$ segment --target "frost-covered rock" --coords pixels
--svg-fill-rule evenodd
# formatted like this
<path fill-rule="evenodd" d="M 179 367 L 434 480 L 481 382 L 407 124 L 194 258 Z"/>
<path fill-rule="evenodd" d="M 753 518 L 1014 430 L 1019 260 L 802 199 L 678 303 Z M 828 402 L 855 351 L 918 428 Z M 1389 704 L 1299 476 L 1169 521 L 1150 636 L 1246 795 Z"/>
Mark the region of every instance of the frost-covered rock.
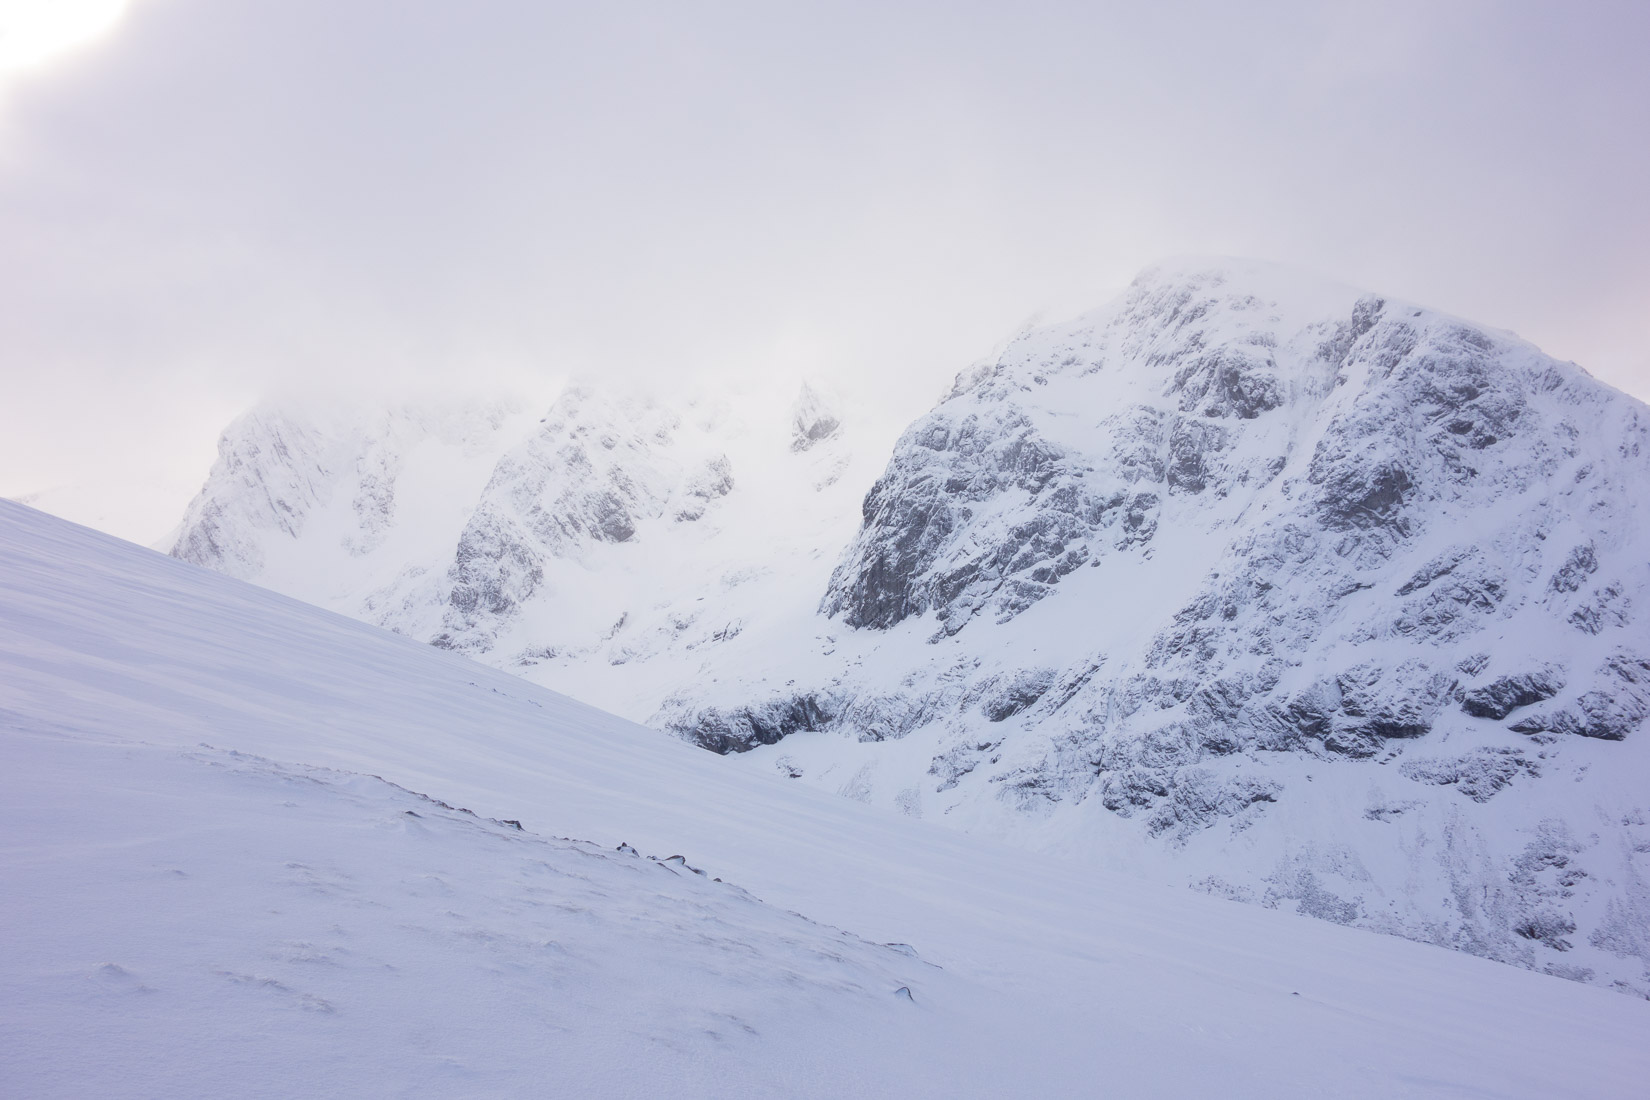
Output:
<path fill-rule="evenodd" d="M 1485 802 L 1520 775 L 1539 777 L 1540 769 L 1519 748 L 1495 747 L 1479 749 L 1459 757 L 1440 759 L 1422 759 L 1406 760 L 1399 769 L 1405 777 L 1422 782 L 1443 785 L 1453 785 L 1456 790 L 1477 802 Z"/>
<path fill-rule="evenodd" d="M 1547 666 L 1535 671 L 1502 675 L 1490 682 L 1466 691 L 1463 696 L 1462 709 L 1474 717 L 1500 719 L 1507 717 L 1512 711 L 1551 698 L 1565 687 L 1563 670 L 1555 666 Z"/>
<path fill-rule="evenodd" d="M 1533 715 L 1512 724 L 1511 728 L 1521 733 L 1536 735 L 1572 734 L 1614 741 L 1622 740 L 1650 715 L 1650 659 L 1619 651 L 1607 659 L 1595 672 L 1593 688 L 1579 695 L 1571 704 Z"/>

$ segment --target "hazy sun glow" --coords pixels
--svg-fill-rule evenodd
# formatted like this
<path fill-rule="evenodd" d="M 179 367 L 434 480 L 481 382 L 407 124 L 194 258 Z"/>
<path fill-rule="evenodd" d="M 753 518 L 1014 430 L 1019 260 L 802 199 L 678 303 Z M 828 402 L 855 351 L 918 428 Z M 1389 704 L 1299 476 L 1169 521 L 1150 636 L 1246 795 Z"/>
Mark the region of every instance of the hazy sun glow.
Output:
<path fill-rule="evenodd" d="M 0 0 L 0 75 L 36 68 L 105 34 L 117 24 L 130 5 L 130 0 Z"/>

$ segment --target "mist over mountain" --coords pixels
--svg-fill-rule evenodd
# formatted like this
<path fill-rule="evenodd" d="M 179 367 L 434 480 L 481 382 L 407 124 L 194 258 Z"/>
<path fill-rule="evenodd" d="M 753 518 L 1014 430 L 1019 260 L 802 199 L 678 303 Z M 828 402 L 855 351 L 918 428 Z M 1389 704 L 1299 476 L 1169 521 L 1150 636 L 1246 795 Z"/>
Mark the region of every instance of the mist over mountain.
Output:
<path fill-rule="evenodd" d="M 1145 271 L 1119 300 L 1074 321 L 1028 332 L 973 369 L 895 441 L 865 395 L 832 396 L 799 381 L 756 402 L 570 388 L 541 416 L 511 404 L 323 416 L 267 406 L 235 423 L 172 553 L 519 673 L 726 755 L 727 768 L 765 770 L 901 813 L 1250 901 L 1650 995 L 1650 834 L 1644 718 L 1650 714 L 1650 524 L 1638 490 L 1650 473 L 1650 410 L 1516 338 L 1406 303 L 1249 261 L 1184 261 Z"/>

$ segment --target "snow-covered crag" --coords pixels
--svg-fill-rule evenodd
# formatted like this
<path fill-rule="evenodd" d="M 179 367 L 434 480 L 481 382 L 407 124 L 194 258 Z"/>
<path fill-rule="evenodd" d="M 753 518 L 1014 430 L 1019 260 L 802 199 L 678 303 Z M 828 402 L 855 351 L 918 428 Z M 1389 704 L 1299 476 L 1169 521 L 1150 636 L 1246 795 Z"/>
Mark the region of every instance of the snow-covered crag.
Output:
<path fill-rule="evenodd" d="M 519 433 L 526 414 L 520 400 L 498 399 L 487 401 L 406 402 L 378 407 L 316 403 L 264 403 L 231 423 L 220 438 L 218 459 L 171 541 L 171 555 L 243 579 L 255 579 L 276 589 L 301 588 L 316 602 L 326 603 L 337 589 L 423 557 L 449 538 L 447 533 L 477 491 L 503 441 Z"/>
<path fill-rule="evenodd" d="M 820 636 L 742 653 L 749 665 L 680 692 L 658 721 L 722 753 L 769 745 L 752 759 L 858 798 L 1167 873 L 1208 890 L 1437 942 L 1504 960 L 1650 993 L 1650 728 L 1650 511 L 1650 410 L 1516 339 L 1422 309 L 1244 263 L 1151 270 L 1113 307 L 1016 340 L 999 359 L 961 376 L 946 400 L 907 431 L 864 502 L 863 524 L 822 593 Z"/>
<path fill-rule="evenodd" d="M 333 408 L 286 404 L 262 405 L 226 429 L 216 465 L 171 545 L 173 555 L 507 668 L 642 719 L 699 670 L 705 653 L 755 623 L 810 617 L 837 550 L 855 528 L 858 498 L 899 428 L 875 409 L 851 416 L 840 397 L 794 381 L 730 394 L 680 393 L 668 396 L 577 382 L 566 387 L 540 416 L 521 400 Z"/>
<path fill-rule="evenodd" d="M 1145 273 L 1118 302 L 1068 324 L 1028 333 L 970 372 L 888 452 L 867 409 L 814 391 L 662 399 L 573 386 L 543 415 L 463 413 L 457 434 L 386 430 L 376 418 L 249 416 L 226 435 L 223 457 L 178 538 L 176 554 L 505 667 L 728 755 L 727 767 L 770 770 L 863 802 L 1237 897 L 1650 995 L 1650 512 L 1650 409 L 1507 334 L 1263 265 L 1229 261 L 1172 265 Z M 450 476 L 418 481 L 419 453 Z"/>

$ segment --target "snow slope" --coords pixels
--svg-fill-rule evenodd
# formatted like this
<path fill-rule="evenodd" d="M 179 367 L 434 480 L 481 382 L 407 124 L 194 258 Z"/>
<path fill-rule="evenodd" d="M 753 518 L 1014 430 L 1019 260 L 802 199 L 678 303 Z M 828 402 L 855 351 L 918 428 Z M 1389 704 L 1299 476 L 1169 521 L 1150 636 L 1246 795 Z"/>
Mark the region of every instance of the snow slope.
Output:
<path fill-rule="evenodd" d="M 0 1090 L 10 1095 L 752 1095 L 1123 1095 L 1634 1096 L 1643 1086 L 1650 1004 L 1410 942 L 1117 878 L 1008 849 L 759 774 L 472 662 L 16 506 L 0 502 L 0 739 L 7 951 L 0 958 Z"/>

